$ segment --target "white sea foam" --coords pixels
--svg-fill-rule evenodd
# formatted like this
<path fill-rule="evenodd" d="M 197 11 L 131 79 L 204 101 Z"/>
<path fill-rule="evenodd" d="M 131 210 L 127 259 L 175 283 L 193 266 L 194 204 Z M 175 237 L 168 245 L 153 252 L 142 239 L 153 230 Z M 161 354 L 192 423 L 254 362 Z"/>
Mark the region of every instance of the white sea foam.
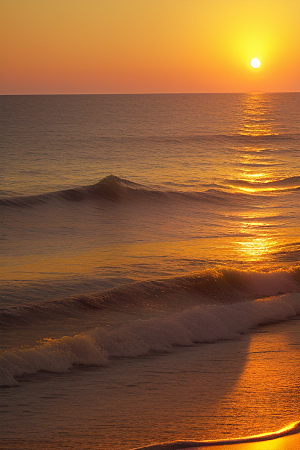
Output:
<path fill-rule="evenodd" d="M 90 331 L 71 337 L 65 337 L 45 341 L 36 347 L 6 351 L 1 358 L 1 386 L 13 386 L 18 384 L 17 379 L 25 374 L 32 374 L 39 371 L 60 372 L 66 372 L 74 366 L 82 365 L 87 366 L 95 365 L 99 366 L 107 364 L 111 357 L 128 357 L 133 358 L 152 353 L 172 351 L 174 346 L 191 346 L 197 343 L 213 342 L 224 339 L 236 339 L 242 334 L 261 324 L 265 324 L 287 320 L 300 313 L 300 293 L 293 293 L 260 300 L 241 302 L 227 305 L 221 304 L 202 305 L 178 313 L 164 314 L 145 320 L 138 320 L 114 329 L 95 328 Z"/>

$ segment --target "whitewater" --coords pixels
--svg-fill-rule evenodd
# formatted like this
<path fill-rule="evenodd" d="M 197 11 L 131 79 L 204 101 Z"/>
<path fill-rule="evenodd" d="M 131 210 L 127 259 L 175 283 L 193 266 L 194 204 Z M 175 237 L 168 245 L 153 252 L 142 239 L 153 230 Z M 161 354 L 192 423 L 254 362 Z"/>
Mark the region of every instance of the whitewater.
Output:
<path fill-rule="evenodd" d="M 146 447 L 176 441 L 200 443 L 212 439 L 229 439 L 274 432 L 299 420 L 299 316 L 300 312 L 299 227 L 299 93 L 273 94 L 237 94 L 33 96 L 2 96 L 1 101 L 1 126 L 0 161 L 2 176 L 0 192 L 1 236 L 0 382 L 4 399 L 1 414 L 5 449 L 45 448 L 129 449 Z"/>

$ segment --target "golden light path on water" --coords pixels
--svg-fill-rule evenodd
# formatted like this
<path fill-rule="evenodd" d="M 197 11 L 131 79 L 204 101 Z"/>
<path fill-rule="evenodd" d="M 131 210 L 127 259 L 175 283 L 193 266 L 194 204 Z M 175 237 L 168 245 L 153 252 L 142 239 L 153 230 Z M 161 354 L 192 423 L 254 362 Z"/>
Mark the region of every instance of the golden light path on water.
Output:
<path fill-rule="evenodd" d="M 259 261 L 272 253 L 279 244 L 276 238 L 275 228 L 271 234 L 270 231 L 272 224 L 265 217 L 271 218 L 274 214 L 273 210 L 263 212 L 254 208 L 251 214 L 242 213 L 240 216 L 240 233 L 246 237 L 236 241 L 237 252 L 243 260 L 250 262 Z M 230 187 L 237 191 L 252 194 L 276 191 L 276 188 L 269 184 L 276 181 L 276 177 L 271 168 L 267 163 L 266 158 L 264 154 L 267 149 L 260 142 L 256 145 L 250 146 L 245 146 L 239 149 L 240 165 L 240 170 L 236 173 L 231 175 L 233 180 L 239 179 L 240 183 L 235 183 Z M 249 93 L 244 100 L 244 115 L 240 126 L 239 135 L 256 138 L 269 136 L 277 134 L 268 118 L 268 105 L 263 95 L 259 93 Z"/>

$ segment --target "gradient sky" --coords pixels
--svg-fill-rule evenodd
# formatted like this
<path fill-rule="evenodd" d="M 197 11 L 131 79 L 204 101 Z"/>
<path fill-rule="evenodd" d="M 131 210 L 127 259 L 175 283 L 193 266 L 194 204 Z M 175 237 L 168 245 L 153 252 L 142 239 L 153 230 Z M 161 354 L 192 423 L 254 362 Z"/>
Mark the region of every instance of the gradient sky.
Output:
<path fill-rule="evenodd" d="M 0 94 L 106 93 L 217 92 L 243 92 L 256 91 L 275 92 L 300 91 L 300 0 L 0 0 Z M 255 56 L 262 61 L 259 69 L 252 69 L 249 62 Z"/>

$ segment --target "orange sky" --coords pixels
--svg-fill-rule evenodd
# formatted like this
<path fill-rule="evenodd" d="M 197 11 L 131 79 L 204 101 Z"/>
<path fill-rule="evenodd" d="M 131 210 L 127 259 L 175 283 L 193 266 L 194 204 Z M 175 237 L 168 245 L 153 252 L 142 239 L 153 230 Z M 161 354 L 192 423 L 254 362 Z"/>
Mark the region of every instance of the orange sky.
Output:
<path fill-rule="evenodd" d="M 300 0 L 0 0 L 0 94 L 106 93 L 196 92 L 300 91 Z M 261 68 L 251 69 L 250 60 L 257 56 L 261 61 Z"/>

